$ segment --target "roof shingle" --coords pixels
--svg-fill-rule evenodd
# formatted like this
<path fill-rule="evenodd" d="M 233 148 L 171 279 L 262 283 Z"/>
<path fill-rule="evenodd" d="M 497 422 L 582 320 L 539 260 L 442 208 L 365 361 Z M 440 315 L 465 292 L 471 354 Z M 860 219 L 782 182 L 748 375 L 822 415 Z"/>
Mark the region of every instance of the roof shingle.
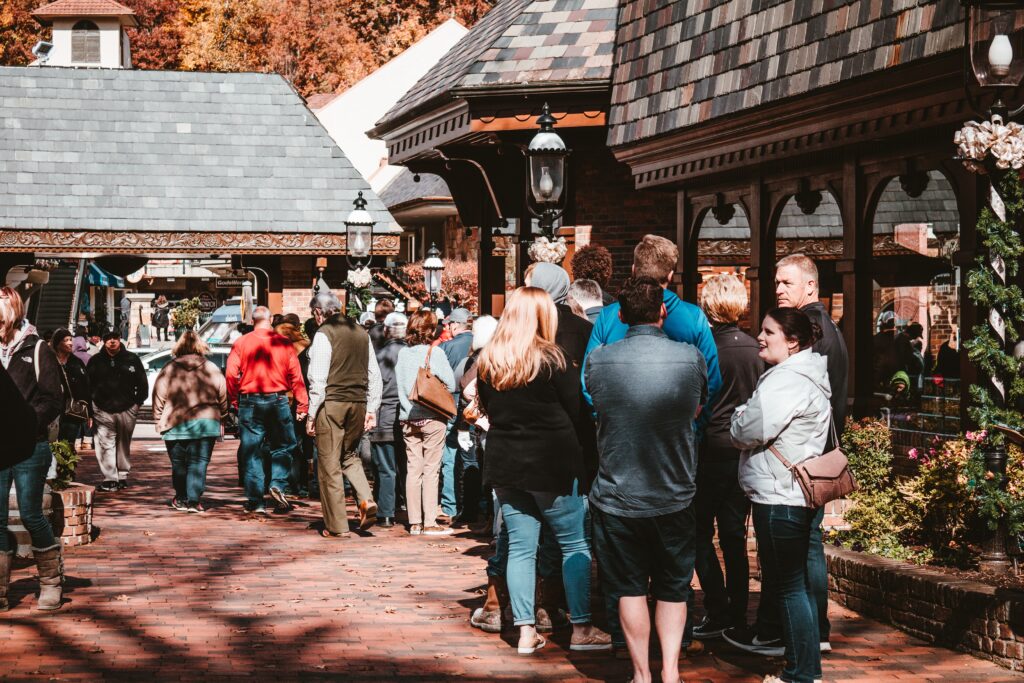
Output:
<path fill-rule="evenodd" d="M 396 229 L 393 218 L 288 83 L 277 74 L 219 73 L 44 67 L 0 67 L 0 176 L 0 229 L 316 233 L 339 233 L 358 191 L 363 192 L 379 233 Z"/>
<path fill-rule="evenodd" d="M 135 11 L 113 0 L 57 0 L 33 11 L 32 14 L 40 23 L 49 24 L 55 17 L 130 17 L 134 25 Z"/>
<path fill-rule="evenodd" d="M 609 120 L 609 146 L 625 145 L 763 104 L 798 95 L 845 80 L 947 52 L 962 47 L 961 11 L 957 0 L 745 0 L 626 0 L 620 10 Z"/>
<path fill-rule="evenodd" d="M 468 89 L 539 82 L 607 81 L 611 76 L 618 0 L 502 0 L 378 122 L 378 128 L 386 128 L 450 99 L 454 89 Z"/>

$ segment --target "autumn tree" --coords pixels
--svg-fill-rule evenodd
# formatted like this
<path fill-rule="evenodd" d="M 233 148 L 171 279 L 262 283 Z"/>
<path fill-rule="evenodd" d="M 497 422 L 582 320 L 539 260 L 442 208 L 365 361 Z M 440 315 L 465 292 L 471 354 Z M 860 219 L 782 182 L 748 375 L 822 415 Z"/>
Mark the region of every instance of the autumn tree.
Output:
<path fill-rule="evenodd" d="M 170 70 L 179 69 L 181 65 L 180 57 L 182 40 L 181 0 L 126 0 L 135 13 L 140 27 L 128 29 L 127 34 L 130 41 L 133 66 L 142 69 L 161 69 Z"/>
<path fill-rule="evenodd" d="M 45 0 L 0 0 L 0 65 L 27 65 L 34 60 L 31 49 L 37 41 L 43 38 L 43 27 L 31 16 L 31 12 L 46 3 Z"/>

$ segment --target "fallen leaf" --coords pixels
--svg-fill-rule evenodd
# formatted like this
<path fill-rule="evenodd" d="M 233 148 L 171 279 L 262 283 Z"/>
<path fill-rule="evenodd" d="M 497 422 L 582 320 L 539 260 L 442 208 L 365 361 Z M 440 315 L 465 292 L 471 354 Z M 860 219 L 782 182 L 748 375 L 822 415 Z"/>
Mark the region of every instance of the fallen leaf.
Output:
<path fill-rule="evenodd" d="M 126 602 L 128 601 L 132 598 L 126 594 L 121 594 L 117 596 L 114 599 L 119 601 Z"/>
<path fill-rule="evenodd" d="M 143 531 L 143 535 L 147 536 L 151 536 L 155 535 L 155 532 L 149 531 Z"/>

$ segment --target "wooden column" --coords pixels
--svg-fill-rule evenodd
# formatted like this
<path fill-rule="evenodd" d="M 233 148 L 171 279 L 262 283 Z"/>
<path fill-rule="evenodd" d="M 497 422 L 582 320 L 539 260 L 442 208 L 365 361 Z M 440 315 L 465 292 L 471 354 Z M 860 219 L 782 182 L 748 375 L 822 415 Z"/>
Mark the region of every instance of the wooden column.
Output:
<path fill-rule="evenodd" d="M 774 305 L 775 231 L 771 221 L 765 189 L 760 177 L 751 183 L 746 207 L 750 233 L 750 266 L 745 275 L 750 282 L 750 323 L 752 331 L 759 329 L 764 313 Z"/>
<path fill-rule="evenodd" d="M 675 288 L 676 293 L 686 301 L 696 304 L 698 286 L 701 279 L 698 269 L 698 258 L 697 243 L 699 227 L 694 225 L 695 221 L 693 205 L 687 195 L 685 190 L 679 190 L 676 195 L 677 215 L 676 219 L 677 235 L 676 240 L 679 251 L 679 261 L 676 269 Z"/>
<path fill-rule="evenodd" d="M 851 414 L 857 418 L 869 413 L 873 390 L 873 358 L 872 291 L 873 287 L 872 264 L 872 225 L 867 216 L 869 200 L 864 177 L 857 159 L 851 152 L 844 161 L 840 207 L 843 223 L 843 257 L 836 267 L 842 279 L 843 303 L 843 319 L 842 330 L 847 346 L 850 364 L 848 386 L 848 398 L 853 402 Z"/>

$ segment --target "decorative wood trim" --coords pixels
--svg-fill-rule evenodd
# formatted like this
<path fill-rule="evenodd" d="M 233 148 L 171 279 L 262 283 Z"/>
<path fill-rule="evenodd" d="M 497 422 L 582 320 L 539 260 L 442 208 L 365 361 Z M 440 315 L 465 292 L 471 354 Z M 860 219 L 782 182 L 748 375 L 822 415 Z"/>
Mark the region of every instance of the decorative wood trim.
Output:
<path fill-rule="evenodd" d="M 214 253 L 288 255 L 340 255 L 346 252 L 346 234 L 338 234 L 190 232 L 100 231 L 58 231 L 3 229 L 0 233 L 0 251 L 13 252 L 77 252 L 103 254 L 209 254 Z M 372 252 L 376 255 L 398 255 L 400 247 L 400 235 L 374 235 Z"/>
<path fill-rule="evenodd" d="M 845 273 L 850 267 L 843 257 L 843 238 L 829 238 L 827 239 L 791 239 L 777 240 L 775 246 L 775 260 L 791 254 L 801 253 L 821 261 L 840 261 L 836 268 Z M 698 255 L 699 265 L 746 265 L 750 263 L 751 253 L 751 244 L 749 240 L 733 239 L 699 239 L 698 244 Z M 897 242 L 892 235 L 874 235 L 872 243 L 872 254 L 877 257 L 905 255 L 912 252 Z"/>
<path fill-rule="evenodd" d="M 381 136 L 387 142 L 389 163 L 399 165 L 418 156 L 431 155 L 438 146 L 455 140 L 471 132 L 471 117 L 467 103 L 461 100 L 454 104 L 414 120 L 408 124 Z M 376 135 L 377 131 L 371 131 L 371 135 Z"/>

